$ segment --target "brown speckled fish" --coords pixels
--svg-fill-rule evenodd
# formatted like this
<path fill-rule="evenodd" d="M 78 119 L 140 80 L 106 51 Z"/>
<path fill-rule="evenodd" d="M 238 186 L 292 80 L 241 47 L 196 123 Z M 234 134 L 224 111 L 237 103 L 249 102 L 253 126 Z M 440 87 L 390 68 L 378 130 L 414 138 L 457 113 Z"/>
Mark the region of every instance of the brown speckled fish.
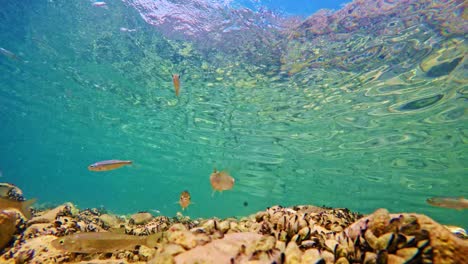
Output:
<path fill-rule="evenodd" d="M 57 249 L 62 250 L 67 252 L 84 253 L 114 252 L 120 250 L 132 250 L 138 245 L 144 245 L 151 248 L 155 247 L 162 235 L 162 233 L 158 233 L 148 236 L 137 236 L 107 232 L 89 232 L 85 233 L 79 233 L 57 238 L 50 243 Z"/>
<path fill-rule="evenodd" d="M 468 209 L 468 200 L 462 197 L 434 197 L 426 199 L 426 202 L 431 205 L 441 207 L 455 209 L 460 210 L 464 209 Z"/>
<path fill-rule="evenodd" d="M 88 169 L 91 171 L 104 171 L 113 170 L 122 167 L 122 166 L 132 164 L 132 161 L 126 160 L 104 160 L 106 161 L 102 161 L 94 163 L 88 166 Z"/>
<path fill-rule="evenodd" d="M 223 191 L 232 189 L 234 185 L 235 181 L 236 180 L 232 177 L 225 171 L 218 172 L 215 167 L 213 172 L 210 176 L 210 182 L 212 187 L 214 191 L 212 192 L 218 191 L 222 192 Z"/>
<path fill-rule="evenodd" d="M 180 195 L 179 203 L 183 210 L 189 206 L 191 202 L 191 197 L 188 191 L 184 190 Z"/>

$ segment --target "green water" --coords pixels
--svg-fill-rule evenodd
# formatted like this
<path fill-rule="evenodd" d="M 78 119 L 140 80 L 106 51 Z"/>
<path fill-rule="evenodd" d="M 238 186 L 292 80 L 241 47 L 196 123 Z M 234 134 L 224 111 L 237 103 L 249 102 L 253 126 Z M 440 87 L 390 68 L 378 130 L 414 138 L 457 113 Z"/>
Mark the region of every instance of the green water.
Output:
<path fill-rule="evenodd" d="M 288 38 L 277 30 L 265 35 L 267 39 L 252 37 L 251 41 L 233 40 L 220 44 L 166 36 L 142 20 L 137 11 L 116 1 L 107 9 L 92 7 L 88 1 L 7 1 L 0 13 L 1 47 L 17 54 L 18 60 L 0 55 L 0 158 L 1 182 L 12 182 L 20 187 L 27 198 L 37 197 L 40 204 L 58 204 L 70 201 L 82 208 L 102 206 L 115 213 L 123 214 L 154 209 L 165 215 L 174 215 L 181 208 L 176 204 L 181 191 L 189 189 L 194 203 L 184 213 L 192 217 L 221 217 L 246 215 L 276 204 L 286 205 L 309 204 L 349 208 L 366 214 L 384 206 L 393 212 L 421 212 L 443 223 L 468 226 L 468 212 L 432 207 L 424 201 L 431 196 L 466 196 L 468 188 L 468 148 L 466 43 L 460 34 L 442 34 L 436 26 L 427 24 L 405 25 L 383 21 L 381 26 L 392 32 L 384 36 L 375 36 L 373 31 L 364 27 L 351 34 L 339 33 L 332 39 L 328 35 L 313 37 L 306 34 Z M 237 181 L 232 190 L 212 195 L 209 176 L 214 167 L 228 170 Z M 107 159 L 131 159 L 135 164 L 113 171 L 96 173 L 87 170 L 88 164 Z M 181 72 L 181 95 L 174 96 L 171 76 Z M 435 57 L 438 66 L 423 70 L 424 63 Z M 136 32 L 121 32 L 119 27 L 136 28 Z"/>

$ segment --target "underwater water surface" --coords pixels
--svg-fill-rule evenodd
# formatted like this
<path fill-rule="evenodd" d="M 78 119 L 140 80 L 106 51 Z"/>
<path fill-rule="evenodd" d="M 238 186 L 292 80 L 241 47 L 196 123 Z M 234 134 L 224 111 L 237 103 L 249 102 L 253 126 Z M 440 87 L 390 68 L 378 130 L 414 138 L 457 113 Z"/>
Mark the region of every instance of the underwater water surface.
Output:
<path fill-rule="evenodd" d="M 244 216 L 273 205 L 313 204 L 347 208 L 366 214 L 383 207 L 393 212 L 416 212 L 425 214 L 442 223 L 468 227 L 468 212 L 432 207 L 424 200 L 434 196 L 466 196 L 468 191 L 468 137 L 467 44 L 465 38 L 468 26 L 462 0 L 359 1 L 327 7 L 336 9 L 315 11 L 313 4 L 273 1 L 137 0 L 95 2 L 90 1 L 40 0 L 14 1 L 6 0 L 0 10 L 0 182 L 10 182 L 19 186 L 27 198 L 37 197 L 39 207 L 72 201 L 81 208 L 102 207 L 119 214 L 147 211 L 171 216 L 182 210 L 177 203 L 181 191 L 189 190 L 193 203 L 183 213 L 192 217 L 212 217 Z M 213 194 L 208 178 L 214 169 L 227 170 L 236 180 L 233 190 Z M 110 171 L 92 172 L 86 167 L 95 162 L 110 159 L 133 160 L 133 165 Z M 174 94 L 172 74 L 180 74 L 180 96 Z"/>

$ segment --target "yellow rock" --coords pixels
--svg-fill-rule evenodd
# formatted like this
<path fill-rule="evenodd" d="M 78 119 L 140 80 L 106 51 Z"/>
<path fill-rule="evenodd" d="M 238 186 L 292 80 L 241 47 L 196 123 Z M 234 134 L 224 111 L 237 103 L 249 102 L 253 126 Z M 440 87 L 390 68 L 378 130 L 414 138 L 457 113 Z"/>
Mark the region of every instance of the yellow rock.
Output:
<path fill-rule="evenodd" d="M 141 257 L 142 258 L 147 261 L 148 260 L 154 255 L 156 250 L 154 248 L 150 248 L 143 245 L 141 245 L 138 253 Z"/>
<path fill-rule="evenodd" d="M 302 264 L 317 263 L 321 258 L 320 253 L 317 248 L 314 248 L 306 250 L 302 256 L 301 263 Z"/>
<path fill-rule="evenodd" d="M 50 223 L 54 222 L 57 217 L 61 214 L 69 211 L 72 215 L 76 215 L 77 211 L 77 210 L 73 204 L 69 203 L 65 203 L 65 204 L 59 206 L 53 209 L 45 211 L 29 220 L 28 223 L 29 224 L 46 223 Z"/>
<path fill-rule="evenodd" d="M 103 222 L 103 224 L 106 226 L 113 228 L 119 227 L 120 221 L 115 215 L 103 214 L 98 218 Z"/>
<path fill-rule="evenodd" d="M 349 261 L 344 257 L 342 257 L 338 259 L 335 263 L 336 264 L 349 264 Z"/>
<path fill-rule="evenodd" d="M 16 227 L 17 213 L 13 210 L 7 210 L 0 212 L 0 251 L 4 248 L 13 237 L 13 236 L 16 231 Z"/>
<path fill-rule="evenodd" d="M 291 241 L 292 242 L 289 242 L 285 250 L 286 260 L 285 258 L 285 263 L 288 264 L 294 264 L 301 263 L 302 253 L 302 252 L 299 248 L 295 242 Z"/>
<path fill-rule="evenodd" d="M 224 235 L 224 237 L 220 239 L 214 240 L 206 245 L 200 246 L 180 254 L 175 257 L 175 263 L 185 264 L 206 263 L 231 263 L 231 258 L 235 258 L 239 255 L 245 255 L 245 252 L 241 249 L 244 247 L 248 248 L 262 238 L 260 234 L 244 232 L 245 233 L 233 233 Z M 244 263 L 240 261 L 234 263 Z"/>
<path fill-rule="evenodd" d="M 140 212 L 142 213 L 133 214 L 130 219 L 130 222 L 136 225 L 143 225 L 147 223 L 152 220 L 153 216 L 150 213 L 146 212 Z"/>
<path fill-rule="evenodd" d="M 321 256 L 325 261 L 327 263 L 334 263 L 335 260 L 334 255 L 334 254 L 328 251 L 323 251 L 321 252 Z"/>
<path fill-rule="evenodd" d="M 168 241 L 172 243 L 174 243 L 180 245 L 185 248 L 188 249 L 195 248 L 193 247 L 197 246 L 197 241 L 195 235 L 193 234 L 189 231 L 174 231 L 172 232 L 168 232 Z"/>

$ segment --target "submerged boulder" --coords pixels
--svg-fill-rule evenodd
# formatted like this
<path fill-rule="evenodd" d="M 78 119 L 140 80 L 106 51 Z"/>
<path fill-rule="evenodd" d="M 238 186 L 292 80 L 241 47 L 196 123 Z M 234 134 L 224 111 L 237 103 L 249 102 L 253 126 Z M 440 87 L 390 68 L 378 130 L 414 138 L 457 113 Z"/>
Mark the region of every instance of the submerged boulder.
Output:
<path fill-rule="evenodd" d="M 16 224 L 18 217 L 16 212 L 12 210 L 6 210 L 0 212 L 0 252 L 4 249 L 7 244 L 11 241 L 16 231 L 17 231 Z"/>

